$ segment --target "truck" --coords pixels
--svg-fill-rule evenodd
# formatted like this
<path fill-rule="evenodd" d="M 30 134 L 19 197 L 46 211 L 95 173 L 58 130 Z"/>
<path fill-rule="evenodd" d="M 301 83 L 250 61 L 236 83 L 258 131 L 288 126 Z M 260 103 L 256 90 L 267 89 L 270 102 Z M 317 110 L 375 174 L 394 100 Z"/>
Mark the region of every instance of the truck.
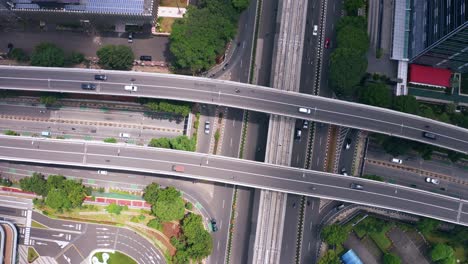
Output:
<path fill-rule="evenodd" d="M 172 168 L 173 171 L 178 172 L 182 172 L 182 174 L 185 170 L 184 166 L 180 165 L 173 165 Z"/>

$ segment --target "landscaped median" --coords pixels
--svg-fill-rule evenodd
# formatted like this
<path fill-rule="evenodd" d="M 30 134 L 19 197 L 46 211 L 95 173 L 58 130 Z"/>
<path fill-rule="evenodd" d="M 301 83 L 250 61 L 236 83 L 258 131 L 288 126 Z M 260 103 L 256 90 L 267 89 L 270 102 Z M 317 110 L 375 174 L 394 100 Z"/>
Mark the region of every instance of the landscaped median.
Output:
<path fill-rule="evenodd" d="M 97 192 L 93 188 L 84 186 L 81 182 L 66 178 L 61 175 L 50 175 L 46 177 L 38 172 L 29 177 L 22 178 L 19 182 L 21 189 L 14 187 L 1 187 L 13 191 L 37 195 L 33 200 L 35 209 L 52 218 L 64 219 L 76 221 L 118 226 L 125 226 L 131 228 L 154 243 L 164 254 L 169 262 L 178 263 L 199 262 L 211 254 L 212 248 L 212 238 L 209 232 L 205 229 L 202 216 L 197 214 L 191 203 L 183 199 L 181 192 L 172 187 L 161 188 L 158 184 L 153 183 L 144 188 L 143 200 L 137 200 L 121 199 L 117 197 L 96 197 L 91 195 L 99 195 L 101 188 Z M 40 228 L 48 228 L 39 223 L 34 221 L 33 226 Z M 85 200 L 89 204 L 82 204 Z M 19 185 L 15 181 L 14 185 Z"/>

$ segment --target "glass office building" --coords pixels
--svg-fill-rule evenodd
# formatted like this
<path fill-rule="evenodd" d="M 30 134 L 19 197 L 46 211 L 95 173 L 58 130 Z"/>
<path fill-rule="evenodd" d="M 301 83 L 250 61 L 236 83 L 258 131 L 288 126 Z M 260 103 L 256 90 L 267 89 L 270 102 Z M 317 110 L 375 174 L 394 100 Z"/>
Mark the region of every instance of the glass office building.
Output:
<path fill-rule="evenodd" d="M 411 63 L 427 65 L 434 67 L 450 69 L 455 72 L 468 72 L 468 4 L 468 0 L 411 0 L 411 31 L 408 50 L 408 57 Z"/>

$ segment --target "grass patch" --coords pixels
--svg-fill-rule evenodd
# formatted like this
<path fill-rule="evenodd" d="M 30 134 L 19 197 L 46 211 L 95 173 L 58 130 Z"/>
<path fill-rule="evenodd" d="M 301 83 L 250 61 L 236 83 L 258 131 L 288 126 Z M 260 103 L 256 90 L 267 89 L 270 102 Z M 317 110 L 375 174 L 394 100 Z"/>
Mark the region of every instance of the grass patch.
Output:
<path fill-rule="evenodd" d="M 49 228 L 45 226 L 36 221 L 32 220 L 31 225 L 32 227 L 37 228 L 47 229 Z"/>
<path fill-rule="evenodd" d="M 177 18 L 167 17 L 162 17 L 160 21 L 160 32 L 169 33 L 173 32 L 172 31 L 172 26 L 176 19 Z"/>
<path fill-rule="evenodd" d="M 181 0 L 161 0 L 159 6 L 166 7 L 187 7 L 187 1 Z"/>
<path fill-rule="evenodd" d="M 31 263 L 35 261 L 39 256 L 39 255 L 33 247 L 28 247 L 28 263 Z"/>
<path fill-rule="evenodd" d="M 370 236 L 374 242 L 375 242 L 382 252 L 387 252 L 387 251 L 390 247 L 392 244 L 391 242 L 386 235 L 385 229 L 383 232 L 381 232 L 371 233 Z"/>
<path fill-rule="evenodd" d="M 109 264 L 137 264 L 137 262 L 135 260 L 128 256 L 124 254 L 117 251 L 113 252 L 115 253 L 106 252 L 108 253 L 110 258 L 109 259 L 107 262 Z M 97 257 L 100 262 L 104 261 L 103 260 L 101 255 L 105 252 L 98 252 L 92 257 Z"/>

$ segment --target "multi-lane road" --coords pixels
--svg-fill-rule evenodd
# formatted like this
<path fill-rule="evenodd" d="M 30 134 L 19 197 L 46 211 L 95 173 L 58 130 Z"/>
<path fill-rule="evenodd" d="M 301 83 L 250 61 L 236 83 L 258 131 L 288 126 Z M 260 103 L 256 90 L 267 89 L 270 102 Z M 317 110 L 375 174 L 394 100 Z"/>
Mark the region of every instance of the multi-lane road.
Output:
<path fill-rule="evenodd" d="M 468 131 L 462 128 L 420 117 L 390 110 L 327 98 L 296 93 L 252 85 L 226 81 L 184 76 L 159 74 L 151 74 L 135 72 L 99 71 L 94 70 L 27 67 L 0 67 L 0 89 L 43 91 L 115 95 L 158 98 L 198 102 L 252 110 L 302 119 L 306 119 L 387 134 L 394 136 L 406 138 L 462 152 L 468 154 Z M 94 73 L 105 73 L 109 77 L 107 82 L 94 82 Z M 91 82 L 98 84 L 96 90 L 81 90 L 81 84 Z M 137 92 L 124 91 L 124 85 L 130 85 L 132 78 L 137 80 L 132 83 L 138 87 Z M 437 141 L 422 137 L 422 131 L 429 131 L 437 135 Z M 306 107 L 310 109 L 310 114 L 298 112 L 298 107 Z"/>
<path fill-rule="evenodd" d="M 204 154 L 134 146 L 120 145 L 108 145 L 104 143 L 74 142 L 59 140 L 46 140 L 33 138 L 0 136 L 0 159 L 74 166 L 158 173 L 213 181 L 298 194 L 345 201 L 391 209 L 426 216 L 464 225 L 468 225 L 468 201 L 401 186 L 322 172 L 310 171 L 301 169 Z M 177 173 L 172 170 L 172 166 L 177 164 L 185 167 L 185 173 Z M 350 188 L 351 183 L 359 183 L 364 186 L 364 190 L 356 190 Z"/>

